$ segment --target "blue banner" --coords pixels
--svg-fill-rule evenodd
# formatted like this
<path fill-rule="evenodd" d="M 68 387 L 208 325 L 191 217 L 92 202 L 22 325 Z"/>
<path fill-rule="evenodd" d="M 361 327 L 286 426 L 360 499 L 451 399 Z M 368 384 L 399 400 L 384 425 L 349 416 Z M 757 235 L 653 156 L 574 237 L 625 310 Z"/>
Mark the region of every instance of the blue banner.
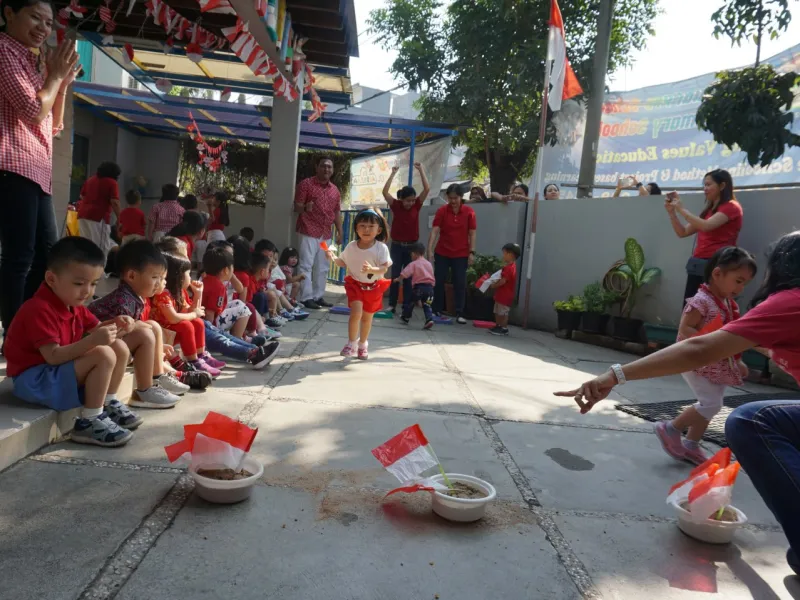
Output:
<path fill-rule="evenodd" d="M 695 118 L 704 90 L 714 81 L 715 73 L 686 80 L 627 92 L 606 94 L 598 151 L 595 185 L 616 185 L 619 177 L 634 176 L 643 183 L 655 182 L 665 190 L 675 187 L 701 187 L 703 175 L 710 170 L 721 168 L 730 171 L 737 187 L 781 183 L 794 183 L 800 181 L 800 148 L 792 148 L 767 167 L 751 167 L 746 161 L 746 155 L 737 148 L 731 149 L 716 143 L 708 132 L 698 130 Z M 544 148 L 542 186 L 552 182 L 562 186 L 561 198 L 576 197 L 576 187 L 563 187 L 563 183 L 577 185 L 585 124 L 585 108 L 577 102 L 567 100 L 552 120 L 558 132 L 559 145 Z M 780 72 L 800 71 L 800 44 L 766 60 Z M 604 189 L 594 191 L 594 196 L 610 196 L 613 190 Z M 796 117 L 792 130 L 800 134 L 800 123 Z M 793 113 L 800 111 L 796 98 Z"/>

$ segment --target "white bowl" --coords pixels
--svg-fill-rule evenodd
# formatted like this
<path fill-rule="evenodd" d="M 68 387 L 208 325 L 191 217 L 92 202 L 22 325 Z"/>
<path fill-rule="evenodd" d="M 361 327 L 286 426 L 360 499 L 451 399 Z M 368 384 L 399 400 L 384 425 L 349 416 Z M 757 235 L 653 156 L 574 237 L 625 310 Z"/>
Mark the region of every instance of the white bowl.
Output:
<path fill-rule="evenodd" d="M 678 527 L 687 535 L 695 539 L 705 542 L 715 544 L 725 544 L 731 542 L 736 531 L 738 529 L 748 521 L 746 515 L 734 506 L 727 506 L 737 514 L 737 522 L 726 522 L 707 519 L 701 523 L 697 523 L 693 521 L 689 512 L 677 504 L 676 500 L 672 500 L 669 504 L 676 511 L 678 519 Z"/>
<path fill-rule="evenodd" d="M 433 511 L 440 516 L 448 520 L 458 522 L 471 522 L 479 520 L 484 516 L 487 504 L 496 498 L 496 490 L 490 483 L 472 476 L 447 472 L 448 479 L 453 483 L 458 482 L 469 484 L 483 491 L 487 495 L 482 498 L 473 499 L 455 498 L 434 490 L 432 505 Z M 430 478 L 439 483 L 444 484 L 444 479 L 440 473 Z"/>
<path fill-rule="evenodd" d="M 220 480 L 208 478 L 198 474 L 195 469 L 204 467 L 189 468 L 189 472 L 195 481 L 195 491 L 200 497 L 209 502 L 223 504 L 231 504 L 245 500 L 250 496 L 254 485 L 263 474 L 264 468 L 261 463 L 248 456 L 243 460 L 243 468 L 254 474 L 250 477 L 237 480 Z"/>

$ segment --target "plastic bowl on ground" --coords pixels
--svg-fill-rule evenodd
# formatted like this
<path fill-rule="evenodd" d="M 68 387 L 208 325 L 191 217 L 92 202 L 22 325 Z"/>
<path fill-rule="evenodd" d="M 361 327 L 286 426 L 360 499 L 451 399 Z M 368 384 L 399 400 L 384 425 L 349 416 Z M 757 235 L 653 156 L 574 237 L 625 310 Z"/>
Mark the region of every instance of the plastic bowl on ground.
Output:
<path fill-rule="evenodd" d="M 688 536 L 703 542 L 715 544 L 725 544 L 731 542 L 736 531 L 748 521 L 746 515 L 740 510 L 733 506 L 726 507 L 737 514 L 737 521 L 731 522 L 708 519 L 700 523 L 694 522 L 691 518 L 691 514 L 679 505 L 674 499 L 670 504 L 677 514 L 679 529 Z"/>
<path fill-rule="evenodd" d="M 448 479 L 453 483 L 460 482 L 478 488 L 487 495 L 482 498 L 470 499 L 452 497 L 438 491 L 434 491 L 432 504 L 433 512 L 447 520 L 458 522 L 472 522 L 481 519 L 485 514 L 486 506 L 496 498 L 496 490 L 491 484 L 481 479 L 468 475 L 453 473 L 447 473 Z M 439 474 L 430 478 L 439 483 L 445 485 L 443 476 Z"/>
<path fill-rule="evenodd" d="M 195 481 L 195 490 L 198 496 L 209 502 L 221 504 L 230 504 L 240 502 L 246 499 L 251 495 L 253 487 L 263 474 L 264 468 L 261 463 L 248 456 L 244 460 L 242 467 L 254 475 L 240 480 L 221 480 L 208 478 L 198 474 L 195 467 L 190 468 L 189 472 Z"/>

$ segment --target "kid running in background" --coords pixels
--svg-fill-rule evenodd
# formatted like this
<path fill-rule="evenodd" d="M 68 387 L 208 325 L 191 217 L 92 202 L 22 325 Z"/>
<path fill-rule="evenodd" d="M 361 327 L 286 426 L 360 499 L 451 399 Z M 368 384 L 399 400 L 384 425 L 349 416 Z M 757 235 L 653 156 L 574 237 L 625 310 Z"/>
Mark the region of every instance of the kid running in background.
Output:
<path fill-rule="evenodd" d="M 515 298 L 517 277 L 516 262 L 521 254 L 520 246 L 515 243 L 509 243 L 502 247 L 502 257 L 505 264 L 501 272 L 501 278 L 492 284 L 491 288 L 496 290 L 494 300 L 495 327 L 490 329 L 489 333 L 495 335 L 509 335 L 508 324 L 510 310 Z"/>
<path fill-rule="evenodd" d="M 425 251 L 425 245 L 415 241 L 410 247 L 411 262 L 405 267 L 395 281 L 399 283 L 407 279 L 411 279 L 411 293 L 404 297 L 403 309 L 401 319 L 403 323 L 408 324 L 413 313 L 413 309 L 417 302 L 421 302 L 425 317 L 424 329 L 430 329 L 434 324 L 431 304 L 433 296 L 435 280 L 432 264 L 424 257 Z"/>
<path fill-rule="evenodd" d="M 305 280 L 305 274 L 295 274 L 295 270 L 299 262 L 299 251 L 292 247 L 286 247 L 280 255 L 279 264 L 286 278 L 286 295 L 294 307 L 297 306 L 297 297 L 299 293 L 300 287 L 299 283 Z"/>
<path fill-rule="evenodd" d="M 122 210 L 118 218 L 118 234 L 121 239 L 123 245 L 132 239 L 145 236 L 146 217 L 141 208 L 142 201 L 141 194 L 135 190 L 129 190 L 126 194 L 126 202 L 128 207 Z"/>
<path fill-rule="evenodd" d="M 192 281 L 190 275 L 191 263 L 184 257 L 165 254 L 168 264 L 165 288 L 163 292 L 153 297 L 152 306 L 153 317 L 164 328 L 176 332 L 176 344 L 180 345 L 183 355 L 189 364 L 197 370 L 206 372 L 213 378 L 217 378 L 225 364 L 211 357 L 205 349 L 205 327 L 203 322 L 204 310 L 200 303 L 202 292 L 202 283 Z M 187 290 L 191 287 L 195 293 L 194 301 L 189 301 Z"/>
<path fill-rule="evenodd" d="M 119 425 L 118 420 L 135 429 L 142 421 L 115 397 L 130 356 L 128 346 L 116 337 L 119 331 L 130 327 L 125 318 L 103 324 L 82 304 L 93 296 L 97 282 L 103 275 L 105 256 L 101 249 L 89 240 L 78 237 L 65 237 L 53 246 L 48 257 L 45 279 L 34 296 L 21 306 L 6 336 L 5 355 L 7 362 L 7 375 L 13 379 L 14 394 L 22 400 L 60 411 L 82 408 L 71 435 L 72 442 L 111 447 L 124 445 L 132 438 L 132 431 Z"/>
<path fill-rule="evenodd" d="M 357 214 L 354 220 L 354 228 L 357 240 L 350 242 L 338 258 L 330 248 L 327 253 L 329 258 L 339 266 L 347 269 L 345 288 L 351 312 L 348 327 L 349 338 L 340 355 L 350 358 L 356 354 L 356 344 L 358 343 L 357 358 L 363 360 L 368 359 L 368 339 L 374 314 L 382 308 L 383 293 L 391 284 L 391 280 L 382 278 L 392 263 L 388 247 L 383 242 L 387 237 L 386 222 L 375 210 L 367 209 Z"/>
<path fill-rule="evenodd" d="M 179 188 L 174 184 L 165 184 L 162 188 L 162 193 L 160 202 L 151 209 L 148 219 L 148 228 L 147 237 L 154 242 L 158 242 L 163 237 L 174 227 L 180 223 L 185 210 L 178 202 L 179 194 Z"/>
<path fill-rule="evenodd" d="M 182 241 L 186 244 L 186 254 L 191 263 L 194 254 L 195 242 L 201 239 L 205 235 L 206 219 L 204 215 L 198 212 L 192 211 L 187 211 L 183 214 L 181 222 L 171 229 L 167 235 L 178 239 Z"/>
<path fill-rule="evenodd" d="M 699 465 L 708 458 L 699 445 L 711 419 L 722 409 L 725 387 L 740 385 L 748 371 L 740 356 L 740 354 L 682 374 L 698 401 L 693 406 L 686 408 L 673 422 L 663 421 L 656 424 L 654 430 L 666 453 L 677 460 L 685 460 Z M 733 299 L 741 294 L 745 285 L 750 282 L 757 272 L 756 261 L 750 253 L 738 247 L 726 247 L 715 252 L 705 268 L 705 282 L 694 297 L 687 299 L 683 315 L 679 327 L 677 340 L 681 341 L 697 336 L 705 326 L 721 319 L 721 325 L 725 325 L 739 318 L 739 307 Z M 688 429 L 686 439 L 681 442 L 681 433 Z"/>

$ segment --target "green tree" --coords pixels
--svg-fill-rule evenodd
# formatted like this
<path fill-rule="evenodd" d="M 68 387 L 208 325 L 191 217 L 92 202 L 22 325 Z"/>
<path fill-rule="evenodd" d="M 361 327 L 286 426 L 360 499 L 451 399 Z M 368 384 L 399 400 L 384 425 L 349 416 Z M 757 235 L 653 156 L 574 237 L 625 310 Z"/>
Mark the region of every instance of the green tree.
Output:
<path fill-rule="evenodd" d="M 398 56 L 391 68 L 392 75 L 423 92 L 420 104 L 422 118 L 466 126 L 453 142 L 468 147 L 461 168 L 465 176 L 473 176 L 488 167 L 492 188 L 504 192 L 516 179 L 529 174 L 537 146 L 550 4 L 549 0 L 455 0 L 446 6 L 439 0 L 387 0 L 387 6 L 370 12 L 370 29 L 384 48 L 397 50 Z M 590 93 L 592 62 L 600 0 L 572 0 L 561 5 L 567 32 L 568 55 L 585 92 Z M 616 0 L 609 72 L 628 63 L 631 52 L 644 46 L 648 34 L 653 34 L 651 24 L 658 11 L 657 0 Z"/>
<path fill-rule="evenodd" d="M 791 131 L 794 120 L 791 110 L 794 99 L 794 89 L 800 80 L 797 72 L 779 73 L 771 66 L 760 64 L 761 44 L 765 33 L 773 39 L 787 29 L 791 16 L 787 0 L 727 0 L 712 16 L 715 37 L 728 36 L 732 44 L 740 45 L 743 40 L 752 39 L 756 45 L 755 65 L 744 69 L 718 72 L 715 80 L 705 91 L 696 116 L 697 127 L 712 134 L 715 141 L 732 148 L 737 146 L 746 153 L 748 164 L 766 166 L 784 154 L 786 147 L 800 146 L 800 137 Z"/>

